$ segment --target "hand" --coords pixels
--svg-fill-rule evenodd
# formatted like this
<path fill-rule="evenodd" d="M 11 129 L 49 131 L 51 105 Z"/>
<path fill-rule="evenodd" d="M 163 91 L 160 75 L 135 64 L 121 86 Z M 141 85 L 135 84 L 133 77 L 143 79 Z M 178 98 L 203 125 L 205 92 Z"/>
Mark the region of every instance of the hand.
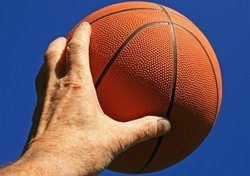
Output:
<path fill-rule="evenodd" d="M 45 55 L 45 61 L 37 77 L 36 83 L 37 87 L 38 101 L 34 115 L 32 129 L 22 157 L 19 163 L 23 163 L 32 161 L 31 165 L 40 162 L 39 166 L 45 170 L 52 175 L 89 175 L 97 174 L 110 164 L 115 156 L 136 144 L 144 141 L 164 134 L 170 130 L 170 123 L 166 120 L 160 117 L 149 116 L 136 120 L 124 123 L 116 121 L 105 115 L 100 106 L 98 100 L 91 75 L 89 63 L 89 46 L 91 29 L 89 24 L 84 21 L 75 31 L 70 41 L 68 43 L 65 38 L 58 38 L 50 44 Z M 44 167 L 41 161 L 46 161 Z"/>

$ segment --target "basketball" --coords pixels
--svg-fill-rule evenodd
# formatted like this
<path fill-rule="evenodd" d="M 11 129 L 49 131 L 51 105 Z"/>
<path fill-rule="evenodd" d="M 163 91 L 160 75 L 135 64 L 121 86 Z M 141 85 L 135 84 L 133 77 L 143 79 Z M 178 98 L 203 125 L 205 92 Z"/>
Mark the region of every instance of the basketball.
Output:
<path fill-rule="evenodd" d="M 193 152 L 203 141 L 207 136 L 214 124 L 219 111 L 222 99 L 222 81 L 220 67 L 215 53 L 209 42 L 204 35 L 188 18 L 176 11 L 162 5 L 148 2 L 123 2 L 106 7 L 93 13 L 81 21 L 90 22 L 92 30 L 90 46 L 90 66 L 99 101 L 105 114 L 118 121 L 124 122 L 150 115 L 161 116 L 169 119 L 172 127 L 170 132 L 164 136 L 139 144 L 119 155 L 108 168 L 114 171 L 126 173 L 148 173 L 165 169 L 181 161 Z M 68 36 L 69 39 L 74 28 Z"/>

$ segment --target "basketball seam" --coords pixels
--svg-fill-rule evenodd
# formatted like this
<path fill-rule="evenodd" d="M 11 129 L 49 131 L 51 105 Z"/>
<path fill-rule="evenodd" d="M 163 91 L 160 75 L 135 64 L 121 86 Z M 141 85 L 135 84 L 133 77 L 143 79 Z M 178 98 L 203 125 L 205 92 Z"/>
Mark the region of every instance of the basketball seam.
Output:
<path fill-rule="evenodd" d="M 112 65 L 114 63 L 116 59 L 123 49 L 129 42 L 134 37 L 140 32 L 144 29 L 151 26 L 158 24 L 169 24 L 168 22 L 164 21 L 157 21 L 155 22 L 147 23 L 141 26 L 131 33 L 129 37 L 123 42 L 116 52 L 111 58 L 108 63 L 103 70 L 101 74 L 97 80 L 95 84 L 95 85 L 96 91 L 104 78 L 106 74 Z"/>
<path fill-rule="evenodd" d="M 173 14 L 178 16 L 181 17 L 181 18 L 186 20 L 191 23 L 195 26 L 196 26 L 190 19 L 185 16 L 181 14 L 182 15 L 172 12 L 168 12 L 169 14 Z M 164 9 L 165 9 L 165 8 L 164 7 Z"/>
<path fill-rule="evenodd" d="M 166 118 L 168 118 L 169 120 L 171 112 L 174 101 L 176 85 L 177 77 L 177 51 L 176 40 L 174 26 L 171 18 L 167 11 L 164 7 L 160 5 L 160 7 L 161 7 L 168 18 L 170 23 L 171 33 L 172 42 L 173 48 L 173 73 L 172 88 L 170 96 L 171 97 L 170 100 L 168 109 L 166 114 Z"/>
<path fill-rule="evenodd" d="M 124 12 L 138 10 L 147 10 L 160 11 L 160 9 L 152 8 L 132 8 L 128 9 L 125 9 L 113 12 L 110 13 L 102 16 L 96 19 L 89 23 L 91 24 L 95 23 L 95 22 L 107 17 L 112 15 Z"/>
<path fill-rule="evenodd" d="M 173 48 L 173 73 L 172 86 L 170 96 L 169 104 L 165 117 L 169 119 L 171 114 L 172 109 L 174 102 L 175 93 L 176 89 L 177 73 L 177 52 L 176 39 L 175 35 L 174 26 L 172 22 L 172 20 L 168 12 L 163 6 L 158 4 L 162 10 L 162 11 L 167 17 L 169 22 L 171 33 L 172 42 Z M 144 171 L 150 164 L 152 162 L 160 147 L 163 139 L 163 136 L 159 137 L 154 149 L 149 158 L 145 163 L 143 166 L 137 173 L 140 173 Z"/>
<path fill-rule="evenodd" d="M 118 11 L 113 12 L 100 17 L 88 23 L 92 24 L 100 20 L 110 16 L 116 14 L 124 12 L 132 11 L 137 10 L 147 10 L 158 11 L 162 12 L 165 10 L 154 8 L 133 8 L 129 9 L 126 9 Z M 176 13 L 172 12 L 168 12 L 169 14 L 173 14 L 178 16 L 184 19 L 188 19 L 187 18 Z"/>
<path fill-rule="evenodd" d="M 216 85 L 216 89 L 217 97 L 216 95 L 217 100 L 216 111 L 216 115 L 217 117 L 219 106 L 219 94 L 218 85 L 217 78 L 213 64 L 209 55 L 206 49 L 203 45 L 202 43 L 191 31 L 184 27 L 178 24 L 172 23 L 176 26 L 181 28 L 186 31 L 190 34 L 196 39 L 203 49 L 207 56 L 209 60 L 210 65 L 211 65 L 215 81 Z"/>

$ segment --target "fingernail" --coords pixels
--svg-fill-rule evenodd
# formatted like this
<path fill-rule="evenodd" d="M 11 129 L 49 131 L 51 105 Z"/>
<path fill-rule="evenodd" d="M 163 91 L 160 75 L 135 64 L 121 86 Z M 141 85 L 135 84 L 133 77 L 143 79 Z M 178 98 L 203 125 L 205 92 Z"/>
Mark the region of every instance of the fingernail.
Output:
<path fill-rule="evenodd" d="M 90 28 L 90 24 L 86 21 L 83 22 L 79 25 L 81 26 L 85 29 L 86 29 Z"/>
<path fill-rule="evenodd" d="M 157 126 L 157 132 L 158 136 L 161 136 L 165 134 L 170 131 L 171 127 L 170 122 L 168 120 L 164 119 L 160 119 L 159 121 L 158 119 Z"/>

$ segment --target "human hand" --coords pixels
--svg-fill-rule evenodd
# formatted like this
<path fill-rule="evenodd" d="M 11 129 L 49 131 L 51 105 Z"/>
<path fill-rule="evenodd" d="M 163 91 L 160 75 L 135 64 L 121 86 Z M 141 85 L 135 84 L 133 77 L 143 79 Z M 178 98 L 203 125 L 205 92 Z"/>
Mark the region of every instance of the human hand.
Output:
<path fill-rule="evenodd" d="M 160 117 L 149 116 L 128 122 L 118 122 L 107 116 L 102 110 L 99 104 L 92 78 L 89 63 L 89 46 L 91 29 L 89 24 L 85 22 L 78 27 L 73 34 L 71 39 L 68 43 L 65 38 L 58 38 L 49 45 L 45 55 L 45 62 L 38 75 L 36 83 L 37 87 L 38 101 L 34 115 L 32 129 L 22 157 L 19 163 L 23 163 L 31 161 L 30 168 L 32 168 L 32 163 L 40 163 L 37 168 L 42 168 L 49 175 L 93 175 L 98 173 L 108 166 L 115 156 L 136 144 L 144 141 L 164 134 L 170 130 L 170 123 L 166 120 Z"/>

